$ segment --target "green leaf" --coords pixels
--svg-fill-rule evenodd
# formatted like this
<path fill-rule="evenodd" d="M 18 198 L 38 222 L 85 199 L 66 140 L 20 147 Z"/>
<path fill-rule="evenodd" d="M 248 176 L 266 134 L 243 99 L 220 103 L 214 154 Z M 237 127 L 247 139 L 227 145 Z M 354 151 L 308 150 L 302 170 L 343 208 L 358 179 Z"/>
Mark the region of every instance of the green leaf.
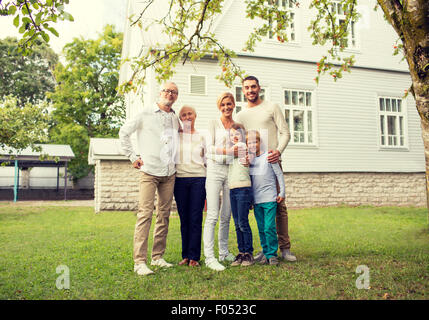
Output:
<path fill-rule="evenodd" d="M 44 41 L 48 43 L 50 39 L 49 35 L 45 32 L 41 32 L 41 35 Z"/>
<path fill-rule="evenodd" d="M 8 14 L 10 15 L 14 15 L 17 9 L 16 10 L 16 6 L 12 5 L 8 8 Z"/>
<path fill-rule="evenodd" d="M 72 22 L 74 21 L 74 19 L 72 15 L 66 12 L 64 12 L 63 15 L 64 19 Z"/>
<path fill-rule="evenodd" d="M 59 33 L 52 27 L 48 27 L 47 29 L 53 34 L 57 37 L 59 37 Z"/>
<path fill-rule="evenodd" d="M 14 26 L 17 27 L 19 26 L 20 19 L 18 18 L 20 18 L 18 14 L 14 19 L 13 22 Z"/>

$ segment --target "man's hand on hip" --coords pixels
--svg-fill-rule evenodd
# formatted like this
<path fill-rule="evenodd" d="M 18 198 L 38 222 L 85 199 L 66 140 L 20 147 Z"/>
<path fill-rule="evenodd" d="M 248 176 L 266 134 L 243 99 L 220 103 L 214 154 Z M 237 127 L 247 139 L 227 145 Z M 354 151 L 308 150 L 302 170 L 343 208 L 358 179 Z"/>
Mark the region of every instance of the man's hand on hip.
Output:
<path fill-rule="evenodd" d="M 268 162 L 271 163 L 275 163 L 279 162 L 281 155 L 281 153 L 277 150 L 269 150 L 268 153 Z"/>
<path fill-rule="evenodd" d="M 140 158 L 138 159 L 133 163 L 133 167 L 137 169 L 140 169 L 143 164 L 144 164 L 142 160 Z"/>

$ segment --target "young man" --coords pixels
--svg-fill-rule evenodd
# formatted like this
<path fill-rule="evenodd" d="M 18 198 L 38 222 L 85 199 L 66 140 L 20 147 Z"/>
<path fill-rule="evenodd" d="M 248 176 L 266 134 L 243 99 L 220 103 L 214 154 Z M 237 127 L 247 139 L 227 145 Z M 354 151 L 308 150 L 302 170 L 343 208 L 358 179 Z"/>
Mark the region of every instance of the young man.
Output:
<path fill-rule="evenodd" d="M 158 192 L 157 217 L 154 232 L 151 266 L 169 267 L 173 266 L 162 258 L 165 251 L 168 230 L 170 210 L 172 202 L 176 170 L 174 160 L 178 139 L 179 120 L 172 107 L 178 96 L 178 87 L 172 82 L 167 82 L 161 86 L 158 102 L 151 106 L 146 107 L 134 118 L 127 121 L 120 130 L 119 135 L 123 151 L 133 164 L 133 167 L 141 171 L 138 213 L 134 236 L 134 249 L 133 254 L 135 266 L 134 271 L 139 275 L 148 275 L 154 272 L 146 266 L 148 238 L 152 220 L 154 205 L 155 193 Z M 137 156 L 131 142 L 130 135 L 135 132 L 137 133 L 137 144 L 140 157 Z"/>
<path fill-rule="evenodd" d="M 261 89 L 257 78 L 253 76 L 249 76 L 242 80 L 242 89 L 247 101 L 247 106 L 240 112 L 235 117 L 236 122 L 243 124 L 246 130 L 258 130 L 266 140 L 261 142 L 268 148 L 268 161 L 271 163 L 279 163 L 281 167 L 281 154 L 289 143 L 290 137 L 289 129 L 284 117 L 278 105 L 267 101 L 262 101 L 259 94 Z M 288 213 L 284 200 L 277 205 L 276 219 L 276 223 L 279 246 L 282 258 L 288 261 L 296 261 L 296 257 L 290 251 L 291 246 L 288 231 Z M 262 259 L 264 254 L 260 253 L 255 256 L 255 260 Z"/>

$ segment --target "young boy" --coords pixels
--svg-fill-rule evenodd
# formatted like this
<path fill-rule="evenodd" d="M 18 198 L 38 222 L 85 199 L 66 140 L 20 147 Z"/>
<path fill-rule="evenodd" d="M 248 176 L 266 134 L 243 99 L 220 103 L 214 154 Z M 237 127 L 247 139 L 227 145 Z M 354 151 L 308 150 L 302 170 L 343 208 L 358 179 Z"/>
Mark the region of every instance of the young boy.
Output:
<path fill-rule="evenodd" d="M 285 184 L 282 170 L 278 163 L 273 164 L 269 163 L 267 159 L 268 155 L 267 151 L 261 152 L 261 141 L 259 132 L 255 130 L 248 130 L 246 138 L 250 160 L 250 173 L 252 184 L 254 203 L 254 212 L 259 232 L 260 240 L 264 255 L 260 263 L 263 264 L 278 265 L 278 260 L 277 256 L 278 244 L 275 219 L 276 215 L 277 204 L 284 200 L 285 196 Z M 276 180 L 277 179 L 280 187 L 280 191 L 277 195 Z"/>

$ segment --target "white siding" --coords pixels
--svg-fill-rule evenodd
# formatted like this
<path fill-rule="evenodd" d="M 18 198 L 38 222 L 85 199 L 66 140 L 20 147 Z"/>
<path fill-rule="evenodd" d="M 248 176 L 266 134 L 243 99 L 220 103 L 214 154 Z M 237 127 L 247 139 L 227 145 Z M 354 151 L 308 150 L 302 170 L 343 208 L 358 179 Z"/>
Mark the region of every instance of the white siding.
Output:
<path fill-rule="evenodd" d="M 360 44 L 360 48 L 356 50 L 346 50 L 345 54 L 348 56 L 354 54 L 357 61 L 356 65 L 365 67 L 386 69 L 391 70 L 408 70 L 406 62 L 402 61 L 399 56 L 393 56 L 393 47 L 398 37 L 391 26 L 384 20 L 382 10 L 373 11 L 375 2 L 371 0 L 359 0 L 358 3 L 363 16 L 361 27 L 358 33 L 358 40 Z M 327 48 L 312 45 L 313 40 L 307 30 L 310 22 L 314 17 L 316 11 L 308 9 L 311 0 L 301 0 L 296 28 L 298 43 L 294 44 L 290 43 L 281 43 L 277 41 L 269 40 L 264 40 L 257 44 L 257 48 L 251 55 L 266 57 L 272 57 L 302 61 L 309 61 L 314 62 L 319 61 L 322 56 L 327 54 Z M 246 5 L 244 1 L 234 1 L 229 10 L 224 13 L 224 17 L 218 26 L 216 32 L 218 39 L 228 47 L 244 54 L 251 54 L 240 51 L 245 47 L 245 43 L 249 35 L 254 29 L 258 22 L 246 18 L 246 14 L 245 9 Z"/>

